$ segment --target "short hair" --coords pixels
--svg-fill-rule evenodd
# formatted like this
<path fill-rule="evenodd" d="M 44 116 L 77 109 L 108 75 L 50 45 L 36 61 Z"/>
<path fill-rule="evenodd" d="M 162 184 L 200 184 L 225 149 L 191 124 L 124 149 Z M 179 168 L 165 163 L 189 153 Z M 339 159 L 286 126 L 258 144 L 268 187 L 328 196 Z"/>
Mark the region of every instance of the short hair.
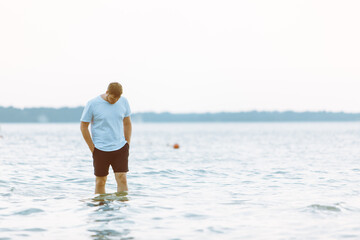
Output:
<path fill-rule="evenodd" d="M 108 93 L 120 98 L 120 96 L 121 96 L 123 92 L 122 85 L 120 83 L 116 82 L 113 82 L 109 84 L 108 89 L 107 88 Z"/>

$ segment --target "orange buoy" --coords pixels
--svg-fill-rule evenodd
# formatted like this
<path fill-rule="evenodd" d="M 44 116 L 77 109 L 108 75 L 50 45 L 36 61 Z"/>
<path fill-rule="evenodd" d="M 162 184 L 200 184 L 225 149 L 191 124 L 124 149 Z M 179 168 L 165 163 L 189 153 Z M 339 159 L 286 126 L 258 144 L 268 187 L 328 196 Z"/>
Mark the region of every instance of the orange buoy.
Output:
<path fill-rule="evenodd" d="M 173 145 L 174 150 L 175 149 L 179 149 L 179 143 L 178 145 L 177 143 Z"/>

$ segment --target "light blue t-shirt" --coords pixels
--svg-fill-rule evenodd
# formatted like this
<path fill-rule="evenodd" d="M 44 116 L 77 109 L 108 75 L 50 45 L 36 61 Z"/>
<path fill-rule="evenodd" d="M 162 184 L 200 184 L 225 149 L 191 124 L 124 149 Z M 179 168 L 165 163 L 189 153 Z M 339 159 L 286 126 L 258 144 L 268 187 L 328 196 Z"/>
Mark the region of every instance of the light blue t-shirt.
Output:
<path fill-rule="evenodd" d="M 123 147 L 126 143 L 125 136 L 124 138 L 123 120 L 126 117 L 130 116 L 131 112 L 127 98 L 121 97 L 115 104 L 111 104 L 105 100 L 101 96 L 97 96 L 89 101 L 85 107 L 82 114 L 80 121 L 85 122 L 91 122 L 91 130 L 92 140 L 96 148 L 105 151 L 114 151 L 119 149 Z"/>

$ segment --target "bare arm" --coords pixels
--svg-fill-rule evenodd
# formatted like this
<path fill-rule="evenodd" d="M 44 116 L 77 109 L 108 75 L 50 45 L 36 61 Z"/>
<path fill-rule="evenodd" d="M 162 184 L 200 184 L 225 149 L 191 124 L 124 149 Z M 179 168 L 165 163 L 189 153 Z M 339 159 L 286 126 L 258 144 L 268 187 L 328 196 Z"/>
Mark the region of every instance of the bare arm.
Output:
<path fill-rule="evenodd" d="M 128 143 L 130 145 L 131 136 L 132 130 L 132 126 L 130 116 L 129 117 L 125 117 L 123 120 L 124 132 L 125 139 Z"/>
<path fill-rule="evenodd" d="M 88 122 L 81 122 L 80 127 L 83 137 L 87 144 L 91 152 L 95 151 L 94 150 L 94 145 L 89 131 L 88 127 L 90 123 Z"/>

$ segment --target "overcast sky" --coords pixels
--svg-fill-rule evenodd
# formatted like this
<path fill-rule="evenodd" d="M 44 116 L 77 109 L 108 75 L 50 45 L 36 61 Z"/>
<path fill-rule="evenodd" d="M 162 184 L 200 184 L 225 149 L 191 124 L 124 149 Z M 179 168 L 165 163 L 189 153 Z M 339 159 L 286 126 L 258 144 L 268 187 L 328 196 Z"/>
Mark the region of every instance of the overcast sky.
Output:
<path fill-rule="evenodd" d="M 213 1 L 209 0 L 155 1 L 75 1 L 0 0 L 0 106 L 31 107 L 47 106 L 45 107 L 82 106 L 90 99 L 104 92 L 109 82 L 118 81 L 123 85 L 124 95 L 129 101 L 133 112 L 155 111 L 186 112 L 207 112 L 257 110 L 334 111 L 360 112 L 360 29 L 360 1 L 302 0 L 283 0 Z"/>

